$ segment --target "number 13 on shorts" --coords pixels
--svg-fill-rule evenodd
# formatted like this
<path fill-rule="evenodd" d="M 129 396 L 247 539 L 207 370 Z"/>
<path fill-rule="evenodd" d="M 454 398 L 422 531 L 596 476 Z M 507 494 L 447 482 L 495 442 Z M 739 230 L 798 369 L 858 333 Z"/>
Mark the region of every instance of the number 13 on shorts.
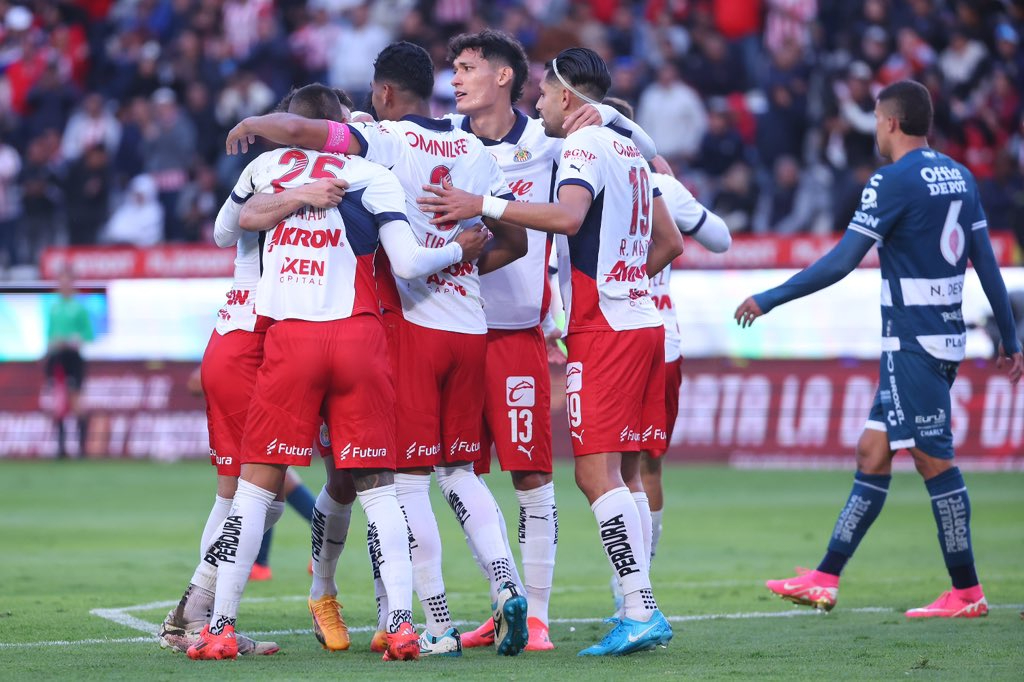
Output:
<path fill-rule="evenodd" d="M 506 380 L 506 401 L 509 408 L 507 415 L 510 421 L 511 443 L 530 443 L 533 439 L 533 414 L 532 410 L 536 402 L 536 382 L 533 376 L 508 376 Z"/>

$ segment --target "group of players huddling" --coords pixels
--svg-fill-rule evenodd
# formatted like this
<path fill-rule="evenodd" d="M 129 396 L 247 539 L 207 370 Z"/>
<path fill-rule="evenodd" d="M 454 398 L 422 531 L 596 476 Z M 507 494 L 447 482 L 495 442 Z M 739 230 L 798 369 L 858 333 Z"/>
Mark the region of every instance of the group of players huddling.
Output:
<path fill-rule="evenodd" d="M 548 610 L 558 531 L 553 483 L 547 338 L 553 337 L 547 267 L 555 250 L 566 319 L 566 397 L 577 484 L 591 505 L 611 568 L 619 607 L 610 633 L 579 655 L 620 655 L 668 644 L 673 630 L 655 601 L 648 572 L 661 528 L 660 462 L 677 408 L 680 379 L 679 335 L 668 289 L 668 268 L 688 234 L 714 252 L 729 248 L 729 230 L 674 179 L 623 102 L 601 103 L 611 83 L 606 64 L 590 49 L 565 49 L 545 67 L 535 120 L 515 110 L 529 71 L 523 48 L 507 35 L 489 30 L 450 41 L 457 114 L 430 119 L 434 72 L 427 52 L 409 43 L 394 43 L 378 54 L 371 91 L 376 122 L 353 111 L 346 95 L 316 84 L 292 92 L 281 112 L 244 120 L 227 137 L 229 154 L 262 138 L 283 146 L 250 162 L 217 218 L 216 243 L 237 248 L 235 280 L 203 359 L 202 377 L 208 408 L 212 460 L 218 471 L 217 499 L 204 528 L 197 571 L 160 632 L 162 642 L 200 660 L 275 653 L 279 647 L 235 633 L 237 609 L 262 537 L 281 516 L 280 493 L 287 466 L 306 466 L 320 453 L 329 473 L 311 523 L 313 572 L 309 603 L 315 634 L 326 650 L 350 647 L 334 576 L 356 497 L 364 511 L 379 616 L 371 647 L 389 661 L 460 655 L 463 647 L 493 645 L 502 656 L 550 648 Z M 872 178 L 855 221 L 834 252 L 785 285 L 743 302 L 736 319 L 745 325 L 772 307 L 832 283 L 855 266 L 871 244 L 884 243 L 885 384 L 861 442 L 854 490 L 820 569 L 769 589 L 793 600 L 830 609 L 835 602 L 839 572 L 882 504 L 893 450 L 909 447 L 932 492 L 942 540 L 962 548 L 946 557 L 955 586 L 925 615 L 980 615 L 984 604 L 971 559 L 966 491 L 952 460 L 948 420 L 914 436 L 915 416 L 942 409 L 963 344 L 958 292 L 927 301 L 928 286 L 906 277 L 962 279 L 968 255 L 975 261 L 1012 358 L 1011 379 L 1019 378 L 1022 358 L 972 179 L 961 165 L 926 149 L 914 152 L 914 166 L 957 175 L 960 185 L 944 179 L 943 211 L 956 201 L 933 247 L 906 248 L 939 232 L 905 203 L 930 189 L 901 170 L 907 139 L 908 99 L 916 84 L 906 82 L 878 103 L 880 150 L 897 162 Z M 489 582 L 492 620 L 461 635 L 450 617 L 441 570 L 441 541 L 429 498 L 431 472 L 464 531 L 472 555 Z M 502 513 L 480 475 L 489 471 L 492 444 L 518 495 L 522 576 L 516 568 Z M 422 604 L 425 628 L 419 635 L 413 626 L 412 589 Z M 956 598 L 983 605 L 953 613 Z M 969 217 L 970 231 L 958 227 L 957 215 Z"/>

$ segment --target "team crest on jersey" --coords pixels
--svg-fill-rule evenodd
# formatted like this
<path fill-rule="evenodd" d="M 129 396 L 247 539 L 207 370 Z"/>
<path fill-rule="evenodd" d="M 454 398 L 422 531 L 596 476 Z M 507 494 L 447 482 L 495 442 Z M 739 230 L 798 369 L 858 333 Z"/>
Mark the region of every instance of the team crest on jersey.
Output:
<path fill-rule="evenodd" d="M 532 158 L 532 154 L 529 150 L 524 147 L 520 145 L 516 147 L 516 150 L 513 159 L 514 163 L 524 163 L 528 161 Z"/>
<path fill-rule="evenodd" d="M 965 232 L 958 222 L 959 213 L 963 202 L 958 200 L 951 203 L 940 239 L 940 250 L 943 257 L 950 265 L 956 266 L 965 252 Z"/>

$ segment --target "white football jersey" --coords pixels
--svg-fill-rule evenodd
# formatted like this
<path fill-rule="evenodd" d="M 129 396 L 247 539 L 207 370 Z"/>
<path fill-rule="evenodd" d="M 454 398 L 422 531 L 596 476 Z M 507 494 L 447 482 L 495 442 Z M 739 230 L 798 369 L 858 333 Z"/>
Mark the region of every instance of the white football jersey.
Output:
<path fill-rule="evenodd" d="M 536 327 L 546 315 L 551 296 L 547 273 L 552 241 L 550 234 L 527 228 L 528 251 L 525 256 L 501 268 L 481 276 L 481 289 L 488 329 L 525 329 Z M 515 110 L 516 121 L 509 133 L 500 140 L 478 138 L 495 159 L 504 174 L 511 192 L 518 201 L 547 203 L 553 201 L 553 189 L 561 140 L 547 136 L 540 121 Z M 469 117 L 451 113 L 448 117 L 465 132 L 472 133 Z"/>
<path fill-rule="evenodd" d="M 625 136 L 610 126 L 591 126 L 570 134 L 564 141 L 557 178 L 557 187 L 576 185 L 586 188 L 592 195 L 593 201 L 578 233 L 567 239 L 571 269 L 571 294 L 568 298 L 568 333 L 580 331 L 615 331 L 662 326 L 662 319 L 651 297 L 646 262 L 651 238 L 653 189 L 647 164 L 638 148 Z"/>
<path fill-rule="evenodd" d="M 294 148 L 283 148 L 263 154 L 252 162 L 252 183 L 256 192 L 269 193 L 306 184 L 319 178 L 334 177 L 346 180 L 350 186 L 338 208 L 322 209 L 306 206 L 282 221 L 266 236 L 263 252 L 263 271 L 256 295 L 256 312 L 276 320 L 291 318 L 314 321 L 341 319 L 363 313 L 380 314 L 374 275 L 374 257 L 377 250 L 379 226 L 395 220 L 406 220 L 404 193 L 394 173 L 361 158 Z"/>
<path fill-rule="evenodd" d="M 218 312 L 215 328 L 222 335 L 235 330 L 254 331 L 256 323 L 255 303 L 257 286 L 260 278 L 260 233 L 242 230 L 236 245 L 232 286 L 226 297 L 226 303 Z M 255 192 L 252 182 L 252 162 L 242 172 L 228 200 L 241 205 Z"/>
<path fill-rule="evenodd" d="M 655 188 L 666 202 L 670 213 L 678 229 L 685 235 L 693 235 L 704 226 L 708 218 L 708 211 L 692 194 L 685 186 L 674 177 L 666 174 L 654 173 L 651 178 Z M 652 296 L 662 316 L 666 331 L 666 362 L 672 362 L 680 357 L 681 336 L 677 317 L 670 290 L 671 264 L 660 273 L 651 279 L 652 287 Z"/>
<path fill-rule="evenodd" d="M 420 210 L 414 199 L 425 194 L 421 187 L 425 184 L 440 184 L 447 178 L 457 187 L 474 194 L 513 198 L 500 168 L 478 139 L 456 127 L 447 119 L 440 120 L 410 115 L 399 121 L 386 121 L 370 124 L 349 124 L 353 135 L 358 138 L 366 159 L 392 169 L 399 179 L 404 190 L 400 199 L 404 201 L 411 226 L 419 244 L 428 248 L 442 248 L 464 229 L 478 223 L 478 219 L 435 225 L 429 223 L 431 216 Z M 415 279 L 402 279 L 392 273 L 382 252 L 377 273 L 382 306 L 423 327 L 470 334 L 485 334 L 487 329 L 476 262 L 456 264 L 429 276 Z"/>

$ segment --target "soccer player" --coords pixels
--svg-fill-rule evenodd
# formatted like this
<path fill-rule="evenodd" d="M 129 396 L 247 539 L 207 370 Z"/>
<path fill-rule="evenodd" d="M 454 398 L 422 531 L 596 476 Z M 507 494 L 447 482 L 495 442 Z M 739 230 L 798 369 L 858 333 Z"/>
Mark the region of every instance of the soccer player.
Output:
<path fill-rule="evenodd" d="M 670 165 L 660 156 L 652 160 L 652 185 L 659 190 L 679 231 L 713 253 L 724 253 L 731 246 L 731 236 L 725 221 L 697 201 L 686 187 L 676 179 Z M 666 445 L 670 443 L 678 413 L 682 361 L 680 345 L 681 335 L 670 288 L 672 264 L 651 278 L 652 297 L 661 314 L 665 328 L 665 367 Z M 650 561 L 654 558 L 662 531 L 664 500 L 662 481 L 662 458 L 666 449 L 643 450 L 640 457 L 643 492 L 633 494 L 639 508 L 649 504 L 651 521 Z M 616 98 L 605 98 L 604 103 L 613 107 L 628 119 L 633 117 L 633 107 L 626 101 Z M 617 611 L 622 608 L 622 596 L 617 591 L 618 584 L 613 575 L 612 586 Z"/>
<path fill-rule="evenodd" d="M 568 237 L 572 289 L 567 294 L 568 326 L 567 402 L 578 485 L 591 503 L 606 553 L 624 593 L 624 615 L 600 643 L 581 651 L 580 655 L 620 655 L 653 648 L 672 639 L 672 628 L 658 609 L 651 588 L 646 548 L 650 537 L 648 512 L 646 531 L 631 491 L 641 492 L 638 451 L 665 445 L 663 323 L 649 292 L 648 273 L 656 274 L 682 251 L 681 237 L 663 203 L 655 199 L 644 155 L 619 128 L 589 126 L 565 137 L 557 178 L 557 203 L 506 202 L 492 197 L 479 197 L 454 188 L 423 187 L 437 196 L 420 199 L 421 206 L 438 213 L 434 221 L 461 219 L 480 214 Z M 593 50 L 574 48 L 562 51 L 546 68 L 537 105 L 548 136 L 564 137 L 566 119 L 583 105 L 601 100 L 611 83 L 607 67 Z"/>
<path fill-rule="evenodd" d="M 85 374 L 85 364 L 80 351 L 82 344 L 93 340 L 94 332 L 87 310 L 75 296 L 75 288 L 72 273 L 66 270 L 60 274 L 58 289 L 59 297 L 50 309 L 47 330 L 47 353 L 45 359 L 45 373 L 55 399 L 54 419 L 57 429 L 57 457 L 62 460 L 67 456 L 65 438 L 65 418 L 69 413 L 77 419 L 80 458 L 85 456 L 87 420 L 80 413 L 79 397 Z"/>
<path fill-rule="evenodd" d="M 414 584 L 425 613 L 427 626 L 420 643 L 423 655 L 461 655 L 461 635 L 451 622 L 441 570 L 440 537 L 429 499 L 430 471 L 434 467 L 443 494 L 462 525 L 490 579 L 498 654 L 517 655 L 528 642 L 527 601 L 517 589 L 494 498 L 472 469 L 481 452 L 482 401 L 474 398 L 483 383 L 487 328 L 480 293 L 480 275 L 520 258 L 526 252 L 526 236 L 523 228 L 492 224 L 493 237 L 479 260 L 451 267 L 426 277 L 408 277 L 381 258 L 377 273 L 397 391 L 399 463 L 395 483 L 411 529 Z M 376 57 L 372 103 L 380 123 L 344 126 L 275 115 L 244 120 L 229 136 L 229 144 L 257 135 L 276 141 L 357 154 L 394 170 L 403 185 L 417 242 L 429 247 L 444 247 L 457 232 L 476 222 L 433 225 L 414 203 L 424 183 L 452 183 L 492 195 L 513 198 L 501 170 L 479 140 L 444 120 L 429 119 L 429 100 L 434 84 L 433 67 L 428 54 L 417 46 L 403 42 L 390 45 Z"/>
<path fill-rule="evenodd" d="M 929 148 L 926 137 L 932 123 L 932 104 L 928 90 L 916 81 L 899 81 L 880 91 L 875 106 L 876 140 L 880 154 L 893 162 L 877 171 L 863 189 L 860 206 L 838 245 L 813 265 L 777 287 L 748 298 L 738 307 L 734 318 L 744 328 L 779 305 L 827 287 L 851 272 L 874 244 L 879 247 L 881 277 L 882 351 L 879 388 L 857 448 L 857 470 L 849 497 L 837 520 L 824 557 L 816 569 L 785 580 L 768 580 L 769 590 L 796 603 L 831 611 L 837 600 L 840 574 L 882 508 L 890 485 L 892 458 L 898 450 L 908 449 L 929 493 L 941 550 L 953 586 L 930 605 L 906 611 L 907 618 L 985 616 L 989 610 L 975 568 L 970 531 L 970 504 L 964 480 L 954 461 L 950 392 L 960 362 L 964 358 L 965 328 L 961 307 L 964 274 L 970 258 L 994 313 L 1002 337 L 997 366 L 1008 360 L 1010 382 L 1019 382 L 1024 364 L 1006 291 L 989 239 L 986 219 L 973 177 L 964 166 Z"/>
<path fill-rule="evenodd" d="M 220 247 L 236 247 L 232 286 L 220 311 L 196 377 L 195 386 L 206 398 L 211 462 L 217 469 L 217 494 L 203 531 L 197 568 L 178 605 L 167 614 L 159 634 L 161 647 L 170 647 L 184 652 L 195 642 L 203 626 L 208 624 L 213 607 L 216 578 L 216 567 L 203 560 L 215 530 L 221 525 L 231 506 L 240 472 L 241 440 L 257 370 L 263 359 L 264 336 L 270 320 L 255 315 L 256 291 L 262 269 L 261 250 L 264 234 L 241 230 L 239 223 L 243 204 L 251 198 L 255 190 L 250 166 L 242 174 L 218 214 L 215 225 L 214 240 Z M 296 207 L 309 205 L 324 209 L 336 206 L 345 192 L 336 181 L 321 179 L 313 183 L 286 189 L 276 196 L 279 203 L 289 201 Z M 300 511 L 312 502 L 309 492 L 293 472 L 289 472 L 282 495 Z M 279 649 L 274 642 L 256 642 L 239 633 L 237 639 L 240 654 L 273 654 Z M 265 558 L 273 523 L 268 524 L 250 580 L 262 579 L 257 569 L 260 555 Z M 348 119 L 350 102 L 344 92 L 336 91 L 344 119 Z M 272 522 L 284 511 L 279 498 L 271 506 L 269 515 Z M 356 495 L 348 484 L 339 496 L 350 504 Z M 277 107 L 286 110 L 294 93 L 290 93 Z M 268 225 L 278 221 L 268 219 Z"/>
<path fill-rule="evenodd" d="M 407 528 L 394 488 L 395 447 L 394 392 L 373 274 L 373 261 L 379 241 L 385 244 L 395 268 L 414 274 L 432 272 L 462 259 L 462 247 L 415 250 L 405 215 L 401 186 L 392 173 L 361 159 L 287 147 L 263 154 L 252 163 L 252 177 L 256 193 L 301 185 L 319 178 L 344 180 L 348 194 L 338 210 L 303 207 L 278 224 L 264 246 L 264 269 L 257 292 L 255 312 L 275 320 L 265 335 L 264 360 L 258 372 L 243 439 L 241 476 L 231 509 L 204 558 L 217 566 L 217 588 L 212 620 L 188 653 L 191 658 L 234 658 L 237 652 L 234 634 L 236 611 L 265 527 L 268 508 L 280 488 L 287 465 L 308 465 L 314 450 L 309 444 L 319 429 L 321 412 L 331 433 L 334 467 L 351 469 L 359 499 L 367 515 L 381 577 L 388 600 L 386 661 L 419 658 L 418 636 L 411 624 L 411 570 Z M 337 97 L 327 88 L 315 84 L 295 93 L 289 111 L 336 121 L 341 115 Z M 241 216 L 243 229 L 261 229 Z"/>

